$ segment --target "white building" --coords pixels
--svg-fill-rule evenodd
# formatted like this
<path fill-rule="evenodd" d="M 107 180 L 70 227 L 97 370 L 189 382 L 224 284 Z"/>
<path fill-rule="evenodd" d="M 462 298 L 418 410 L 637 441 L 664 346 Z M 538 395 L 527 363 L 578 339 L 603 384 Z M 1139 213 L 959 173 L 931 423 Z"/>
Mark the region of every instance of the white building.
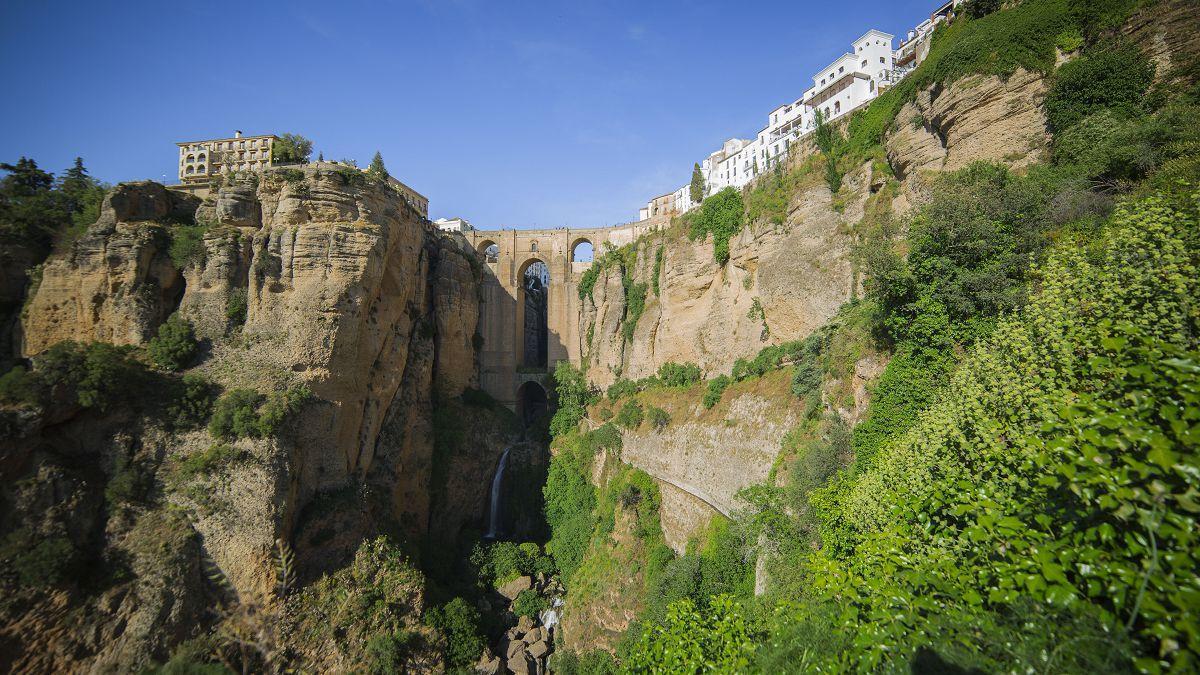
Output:
<path fill-rule="evenodd" d="M 234 137 L 176 143 L 179 155 L 178 176 L 181 183 L 206 183 L 223 174 L 238 171 L 261 171 L 273 165 L 273 145 L 278 139 L 273 135 L 264 135 L 244 137 L 241 131 L 236 131 Z"/>
<path fill-rule="evenodd" d="M 473 226 L 465 219 L 456 217 L 457 218 L 439 218 L 432 223 L 440 230 L 446 232 L 463 232 L 472 230 Z"/>
<path fill-rule="evenodd" d="M 895 71 L 896 54 L 892 47 L 893 35 L 872 28 L 852 43 L 852 49 L 839 57 L 812 77 L 813 86 L 796 99 L 780 105 L 769 113 L 766 125 L 751 139 L 731 138 L 701 163 L 701 170 L 706 182 L 706 194 L 712 194 L 727 187 L 740 188 L 787 157 L 791 144 L 816 129 L 816 111 L 821 109 L 827 120 L 835 120 L 867 104 L 900 78 Z M 672 196 L 671 207 L 676 213 L 684 213 L 697 205 L 690 198 L 690 191 L 686 185 L 672 193 L 654 198 L 638 212 L 641 220 L 661 212 L 664 197 Z"/>

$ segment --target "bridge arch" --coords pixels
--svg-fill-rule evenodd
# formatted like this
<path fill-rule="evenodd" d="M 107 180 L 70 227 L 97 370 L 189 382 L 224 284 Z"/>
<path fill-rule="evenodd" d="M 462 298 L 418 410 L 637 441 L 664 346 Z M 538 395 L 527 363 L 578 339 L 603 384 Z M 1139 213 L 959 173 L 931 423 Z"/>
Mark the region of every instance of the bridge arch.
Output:
<path fill-rule="evenodd" d="M 591 263 L 594 259 L 594 243 L 587 237 L 576 237 L 570 245 L 569 249 L 570 263 Z"/>
<path fill-rule="evenodd" d="M 539 256 L 527 258 L 518 268 L 517 327 L 520 338 L 520 365 L 526 368 L 543 369 L 548 368 L 549 333 L 550 267 L 547 261 Z"/>
<path fill-rule="evenodd" d="M 478 243 L 476 250 L 486 263 L 495 263 L 499 261 L 499 246 L 494 240 L 486 239 Z"/>
<path fill-rule="evenodd" d="M 518 417 L 524 425 L 529 425 L 543 415 L 549 411 L 549 399 L 547 391 L 540 383 L 531 380 L 525 382 L 518 387 L 517 394 L 517 409 Z"/>

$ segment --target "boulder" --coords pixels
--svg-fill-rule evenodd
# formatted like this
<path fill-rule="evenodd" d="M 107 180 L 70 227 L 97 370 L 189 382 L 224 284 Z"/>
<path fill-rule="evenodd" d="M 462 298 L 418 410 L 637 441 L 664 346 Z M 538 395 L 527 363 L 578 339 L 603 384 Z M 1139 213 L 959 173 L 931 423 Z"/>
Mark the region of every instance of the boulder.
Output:
<path fill-rule="evenodd" d="M 528 616 L 521 616 L 518 621 L 517 628 L 520 634 L 524 635 L 531 631 L 534 627 L 534 622 L 532 618 Z"/>
<path fill-rule="evenodd" d="M 528 576 L 521 576 L 501 586 L 498 590 L 499 593 L 510 601 L 514 600 L 521 592 L 532 588 L 532 579 Z"/>
<path fill-rule="evenodd" d="M 523 652 L 514 657 L 507 660 L 506 664 L 509 672 L 515 673 L 519 675 L 527 675 L 531 673 L 536 673 L 536 667 Z"/>
<path fill-rule="evenodd" d="M 540 659 L 550 652 L 550 646 L 543 640 L 540 640 L 530 645 L 526 651 L 531 656 L 536 659 Z"/>
<path fill-rule="evenodd" d="M 525 643 L 520 639 L 509 641 L 504 651 L 506 659 L 510 659 L 514 658 L 520 654 L 525 650 Z"/>
<path fill-rule="evenodd" d="M 503 671 L 503 663 L 501 659 L 493 654 L 489 649 L 485 647 L 480 659 L 476 664 L 474 668 L 474 672 L 481 675 L 500 675 Z"/>

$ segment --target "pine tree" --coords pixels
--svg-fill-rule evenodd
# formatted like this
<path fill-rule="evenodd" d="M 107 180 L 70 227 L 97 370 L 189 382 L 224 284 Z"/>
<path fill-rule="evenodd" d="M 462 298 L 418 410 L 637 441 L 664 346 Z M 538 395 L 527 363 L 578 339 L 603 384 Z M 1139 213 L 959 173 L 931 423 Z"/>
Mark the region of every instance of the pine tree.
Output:
<path fill-rule="evenodd" d="M 689 189 L 691 201 L 698 204 L 703 201 L 705 195 L 706 189 L 705 181 L 698 163 L 695 163 L 693 172 Z"/>
<path fill-rule="evenodd" d="M 324 162 L 323 152 L 319 152 L 318 157 L 318 162 Z"/>
<path fill-rule="evenodd" d="M 374 176 L 385 180 L 389 175 L 384 164 L 381 153 L 377 150 L 368 168 L 368 172 Z"/>

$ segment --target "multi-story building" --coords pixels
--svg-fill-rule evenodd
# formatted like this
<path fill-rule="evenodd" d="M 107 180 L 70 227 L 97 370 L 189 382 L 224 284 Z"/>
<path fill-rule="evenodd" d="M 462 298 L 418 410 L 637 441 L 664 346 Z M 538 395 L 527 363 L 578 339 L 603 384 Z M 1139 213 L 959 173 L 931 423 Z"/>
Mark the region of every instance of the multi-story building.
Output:
<path fill-rule="evenodd" d="M 865 105 L 898 80 L 895 72 L 895 54 L 892 48 L 893 35 L 872 28 L 852 43 L 852 51 L 845 53 L 813 77 L 813 86 L 796 99 L 780 105 L 769 113 L 767 123 L 752 139 L 731 138 L 701 163 L 701 172 L 706 182 L 706 195 L 728 187 L 742 187 L 786 157 L 793 142 L 815 130 L 817 110 L 822 111 L 826 120 L 835 120 Z M 653 198 L 638 214 L 643 219 L 657 214 L 685 212 L 698 205 L 691 200 L 689 187 L 685 185 L 671 193 Z M 662 210 L 667 197 L 671 199 L 669 211 Z"/>
<path fill-rule="evenodd" d="M 273 135 L 266 135 L 243 137 L 241 131 L 236 131 L 234 137 L 230 138 L 177 143 L 179 150 L 178 177 L 182 184 L 208 182 L 220 174 L 236 171 L 260 171 L 272 165 L 272 153 L 277 137 Z"/>
<path fill-rule="evenodd" d="M 446 232 L 465 232 L 474 229 L 472 225 L 465 219 L 456 217 L 457 218 L 440 218 L 434 221 L 434 225 L 440 230 Z"/>

